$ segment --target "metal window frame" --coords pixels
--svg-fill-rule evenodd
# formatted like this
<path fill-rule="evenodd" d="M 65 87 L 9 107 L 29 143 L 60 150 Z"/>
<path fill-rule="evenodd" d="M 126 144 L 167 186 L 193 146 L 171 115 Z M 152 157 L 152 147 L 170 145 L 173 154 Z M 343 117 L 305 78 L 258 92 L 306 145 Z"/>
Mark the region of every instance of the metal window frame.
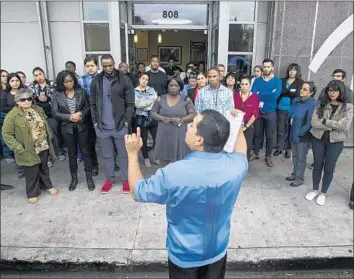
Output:
<path fill-rule="evenodd" d="M 108 12 L 109 16 L 108 20 L 84 20 L 84 11 L 83 4 L 84 6 L 84 1 L 80 1 L 80 7 L 79 11 L 80 15 L 80 27 L 81 35 L 82 55 L 82 59 L 84 60 L 87 54 L 102 54 L 106 53 L 108 54 L 111 52 L 112 48 L 111 42 L 110 19 L 110 7 L 108 3 Z M 109 43 L 110 47 L 110 51 L 87 51 L 86 48 L 85 38 L 84 25 L 87 24 L 96 24 L 94 23 L 101 24 L 108 24 L 109 32 L 110 36 L 109 37 L 110 41 Z"/>
<path fill-rule="evenodd" d="M 258 1 L 254 1 L 255 5 L 254 20 L 252 21 L 227 21 L 229 22 L 228 29 L 229 29 L 230 24 L 231 25 L 238 24 L 243 24 L 254 25 L 253 43 L 253 47 L 252 52 L 240 52 L 228 51 L 227 54 L 227 61 L 228 59 L 228 55 L 252 55 L 252 68 L 255 64 L 256 54 L 257 45 L 257 41 L 258 21 L 258 13 L 259 5 Z M 229 20 L 230 14 L 230 4 L 232 3 L 228 3 L 228 11 L 227 15 Z M 228 43 L 230 39 L 230 37 L 229 36 L 228 37 Z M 229 31 L 230 30 L 228 30 L 228 34 L 229 35 Z"/>

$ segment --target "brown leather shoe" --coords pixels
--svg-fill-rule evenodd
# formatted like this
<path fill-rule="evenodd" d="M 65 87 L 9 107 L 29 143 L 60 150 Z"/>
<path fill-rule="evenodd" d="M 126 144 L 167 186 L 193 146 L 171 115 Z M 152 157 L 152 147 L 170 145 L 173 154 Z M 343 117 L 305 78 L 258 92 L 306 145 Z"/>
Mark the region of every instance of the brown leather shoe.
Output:
<path fill-rule="evenodd" d="M 269 167 L 273 167 L 273 165 L 272 158 L 267 156 L 265 159 L 266 165 Z"/>

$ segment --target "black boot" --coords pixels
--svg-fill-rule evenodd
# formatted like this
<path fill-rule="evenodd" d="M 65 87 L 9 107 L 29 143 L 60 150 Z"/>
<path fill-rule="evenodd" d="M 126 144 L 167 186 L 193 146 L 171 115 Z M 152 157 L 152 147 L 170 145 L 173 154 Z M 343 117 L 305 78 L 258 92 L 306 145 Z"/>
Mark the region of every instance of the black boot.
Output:
<path fill-rule="evenodd" d="M 98 165 L 92 168 L 92 176 L 98 176 L 99 170 Z"/>
<path fill-rule="evenodd" d="M 86 172 L 86 178 L 88 189 L 91 191 L 95 189 L 95 185 L 93 180 L 92 177 L 92 172 Z"/>
<path fill-rule="evenodd" d="M 78 183 L 77 172 L 70 172 L 71 174 L 71 182 L 69 186 L 69 191 L 73 191 L 75 190 Z"/>

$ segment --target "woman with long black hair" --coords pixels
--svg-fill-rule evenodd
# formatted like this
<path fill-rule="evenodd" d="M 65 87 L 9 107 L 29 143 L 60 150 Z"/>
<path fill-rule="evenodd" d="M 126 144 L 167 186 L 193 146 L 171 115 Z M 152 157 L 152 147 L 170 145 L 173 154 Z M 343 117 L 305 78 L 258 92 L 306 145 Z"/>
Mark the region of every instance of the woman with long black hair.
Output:
<path fill-rule="evenodd" d="M 301 70 L 300 66 L 296 63 L 292 63 L 287 67 L 286 77 L 282 79 L 282 91 L 278 99 L 278 103 L 276 112 L 277 114 L 277 142 L 276 149 L 273 155 L 278 157 L 285 149 L 285 158 L 290 160 L 291 154 L 291 145 L 289 137 L 289 112 L 291 108 L 294 97 L 300 97 L 300 91 L 302 87 L 303 81 L 301 78 Z"/>
<path fill-rule="evenodd" d="M 316 108 L 313 113 L 311 124 L 312 124 L 311 134 L 313 135 L 312 143 L 312 147 L 314 159 L 313 180 L 313 190 L 306 195 L 306 200 L 312 200 L 317 196 L 316 203 L 319 205 L 325 205 L 326 195 L 332 181 L 335 167 L 338 159 L 343 149 L 343 143 L 347 136 L 353 117 L 353 105 L 347 102 L 344 97 L 345 88 L 343 82 L 335 80 L 333 80 L 326 87 L 324 96 L 319 101 Z M 321 192 L 319 190 L 319 186 L 322 177 L 322 187 Z M 324 171 L 323 178 L 322 175 L 322 169 Z"/>
<path fill-rule="evenodd" d="M 89 144 L 87 118 L 90 108 L 86 92 L 82 89 L 78 87 L 78 82 L 75 74 L 69 71 L 63 71 L 58 74 L 57 81 L 57 91 L 52 99 L 52 108 L 54 117 L 61 121 L 61 131 L 68 150 L 69 158 L 69 166 L 71 177 L 71 182 L 69 187 L 69 191 L 75 191 L 78 182 L 77 173 L 78 168 L 77 157 L 77 147 L 78 145 L 82 154 L 85 168 L 87 185 L 89 190 L 95 190 L 95 185 L 92 176 L 92 165 L 89 154 Z"/>
<path fill-rule="evenodd" d="M 15 73 L 10 73 L 7 78 L 7 82 L 6 85 L 5 90 L 0 93 L 0 111 L 6 115 L 8 113 L 17 105 L 15 101 L 15 96 L 16 94 L 23 86 L 21 79 L 19 75 Z M 23 168 L 17 165 L 16 164 L 17 176 L 19 178 L 23 178 L 24 176 Z M 13 157 L 13 153 L 12 152 L 8 154 L 8 158 L 6 158 L 7 162 L 11 163 L 15 163 L 15 161 Z M 2 146 L 6 145 L 4 141 Z"/>

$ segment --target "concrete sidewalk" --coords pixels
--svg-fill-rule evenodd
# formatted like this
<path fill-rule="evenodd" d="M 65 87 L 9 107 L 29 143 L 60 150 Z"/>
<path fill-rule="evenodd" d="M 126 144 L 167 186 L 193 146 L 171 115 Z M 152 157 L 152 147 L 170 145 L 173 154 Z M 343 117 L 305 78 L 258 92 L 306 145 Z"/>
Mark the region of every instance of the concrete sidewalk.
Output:
<path fill-rule="evenodd" d="M 77 263 L 103 263 L 124 267 L 130 267 L 153 264 L 166 265 L 167 255 L 165 248 L 166 229 L 165 206 L 135 203 L 129 195 L 122 194 L 120 185 L 114 187 L 110 193 L 103 195 L 99 191 L 104 180 L 102 168 L 99 176 L 95 178 L 97 189 L 89 193 L 84 180 L 83 164 L 79 166 L 80 172 L 78 189 L 72 193 L 67 190 L 70 179 L 67 161 L 61 162 L 57 161 L 51 171 L 53 183 L 60 190 L 57 198 L 43 192 L 36 207 L 27 203 L 24 186 L 24 179 L 18 179 L 15 174 L 15 166 L 1 161 L 2 183 L 15 185 L 15 190 L 1 191 L 1 261 Z M 248 176 L 239 194 L 232 219 L 232 231 L 228 255 L 229 265 L 240 263 L 260 264 L 265 261 L 276 261 L 340 258 L 353 257 L 353 212 L 348 207 L 349 194 L 353 179 L 353 149 L 346 149 L 341 155 L 325 206 L 321 207 L 303 198 L 311 188 L 311 171 L 306 169 L 306 184 L 296 188 L 291 188 L 285 178 L 292 170 L 292 161 L 281 158 L 274 158 L 275 168 L 266 168 L 263 159 L 251 162 Z M 148 170 L 143 168 L 144 175 L 148 176 L 155 172 L 157 168 Z M 313 155 L 309 154 L 309 162 Z"/>

